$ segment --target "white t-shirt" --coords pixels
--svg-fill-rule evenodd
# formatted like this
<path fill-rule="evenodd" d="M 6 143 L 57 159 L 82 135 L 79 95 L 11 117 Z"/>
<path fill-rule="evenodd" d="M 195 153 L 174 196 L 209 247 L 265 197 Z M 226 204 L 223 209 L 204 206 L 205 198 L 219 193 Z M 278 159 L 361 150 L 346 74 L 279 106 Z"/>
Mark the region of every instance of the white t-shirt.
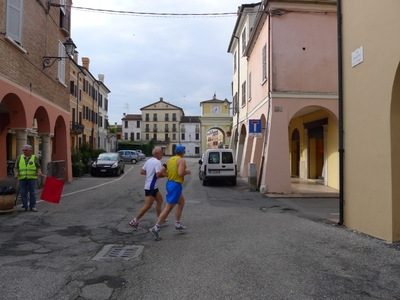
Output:
<path fill-rule="evenodd" d="M 158 184 L 159 178 L 156 177 L 156 173 L 160 172 L 162 168 L 162 166 L 161 161 L 154 157 L 153 157 L 148 160 L 145 163 L 142 168 L 142 169 L 146 171 L 146 177 L 144 189 L 149 190 L 153 190 L 157 188 L 158 188 Z"/>

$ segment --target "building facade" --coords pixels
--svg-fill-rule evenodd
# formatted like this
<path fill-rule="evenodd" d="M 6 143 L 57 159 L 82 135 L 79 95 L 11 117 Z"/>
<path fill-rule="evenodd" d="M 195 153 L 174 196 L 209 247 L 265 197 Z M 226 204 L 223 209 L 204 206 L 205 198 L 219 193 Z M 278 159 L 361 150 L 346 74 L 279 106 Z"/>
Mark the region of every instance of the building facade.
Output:
<path fill-rule="evenodd" d="M 176 146 L 181 142 L 179 125 L 184 114 L 183 109 L 179 107 L 164 101 L 161 97 L 159 101 L 141 108 L 142 114 L 142 141 L 147 142 L 153 141 L 155 146 L 160 146 L 165 155 L 173 155 Z"/>
<path fill-rule="evenodd" d="M 353 0 L 351 1 L 341 1 L 342 29 L 342 61 L 343 89 L 342 94 L 343 124 L 343 150 L 345 155 L 343 173 L 343 200 L 344 224 L 348 227 L 388 241 L 400 241 L 400 126 L 400 20 L 399 16 L 400 2 L 396 0 L 385 0 L 377 2 L 372 0 Z M 364 13 L 360 15 L 360 7 Z"/>
<path fill-rule="evenodd" d="M 141 141 L 142 137 L 142 115 L 138 114 L 128 114 L 124 113 L 123 115 L 122 122 L 122 140 L 125 141 Z"/>
<path fill-rule="evenodd" d="M 69 59 L 73 53 L 66 54 L 66 45 L 69 41 L 69 45 L 75 46 L 70 38 L 70 12 L 71 0 L 65 0 L 66 6 L 54 5 L 50 2 L 44 5 L 39 1 L 16 0 L 18 1 L 0 0 L 0 66 L 0 164 L 6 166 L 7 161 L 14 161 L 20 153 L 24 144 L 29 144 L 33 146 L 35 156 L 41 154 L 41 162 L 44 175 L 49 173 L 47 168 L 50 162 L 61 161 L 64 165 L 55 176 L 70 181 L 72 177 L 70 147 L 70 120 L 69 78 L 70 70 Z M 6 168 L 0 168 L 0 179 L 7 176 Z"/>
<path fill-rule="evenodd" d="M 190 157 L 200 157 L 201 155 L 200 151 L 201 143 L 201 139 L 200 130 L 201 124 L 199 116 L 182 116 L 179 126 L 180 128 L 180 144 L 185 147 L 185 156 Z"/>
<path fill-rule="evenodd" d="M 247 73 L 241 81 L 238 110 L 238 117 L 233 117 L 233 137 L 231 146 L 237 153 L 238 171 L 242 177 L 248 177 L 248 163 L 256 163 L 259 191 L 273 193 L 292 193 L 291 178 L 296 177 L 307 179 L 321 180 L 324 184 L 337 189 L 339 184 L 338 167 L 338 93 L 337 64 L 336 1 L 273 1 L 263 0 L 260 5 L 254 23 L 240 21 L 244 16 L 239 17 L 232 36 L 228 52 L 235 53 L 234 48 L 240 47 L 242 56 L 237 57 L 242 67 L 247 61 Z M 260 132 L 257 137 L 249 134 L 250 122 L 261 122 Z"/>

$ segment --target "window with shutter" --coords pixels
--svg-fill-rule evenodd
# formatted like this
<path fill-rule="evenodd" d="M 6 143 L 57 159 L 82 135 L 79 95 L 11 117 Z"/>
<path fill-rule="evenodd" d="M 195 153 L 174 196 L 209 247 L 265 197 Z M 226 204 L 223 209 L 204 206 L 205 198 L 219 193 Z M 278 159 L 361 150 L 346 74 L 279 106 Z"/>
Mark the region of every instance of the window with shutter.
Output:
<path fill-rule="evenodd" d="M 62 58 L 58 63 L 58 79 L 61 83 L 65 84 L 65 58 Z M 60 41 L 59 40 L 58 55 L 60 57 L 65 57 L 65 54 L 66 52 L 64 44 Z"/>
<path fill-rule="evenodd" d="M 6 36 L 13 40 L 18 44 L 22 45 L 22 27 L 23 5 L 23 0 L 7 0 L 6 15 Z"/>

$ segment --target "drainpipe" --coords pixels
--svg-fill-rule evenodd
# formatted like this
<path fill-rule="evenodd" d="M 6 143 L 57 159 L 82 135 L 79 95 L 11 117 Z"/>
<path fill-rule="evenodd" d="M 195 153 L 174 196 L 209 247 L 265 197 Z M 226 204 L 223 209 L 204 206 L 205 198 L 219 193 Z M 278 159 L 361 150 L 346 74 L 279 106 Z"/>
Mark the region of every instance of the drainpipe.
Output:
<path fill-rule="evenodd" d="M 338 100 L 339 134 L 339 220 L 338 225 L 343 225 L 344 221 L 343 215 L 344 213 L 344 183 L 343 185 L 344 177 L 343 171 L 344 167 L 344 160 L 343 137 L 343 79 L 342 75 L 343 71 L 342 66 L 342 21 L 341 4 L 341 0 L 337 0 L 337 20 L 338 42 Z"/>
<path fill-rule="evenodd" d="M 239 107 L 240 87 L 240 48 L 239 37 L 235 36 L 232 36 L 237 39 L 237 51 L 238 63 L 238 67 L 237 71 L 238 73 L 238 77 L 236 105 L 237 126 L 236 127 L 236 140 L 237 138 L 236 145 L 236 156 L 238 156 L 239 144 Z"/>

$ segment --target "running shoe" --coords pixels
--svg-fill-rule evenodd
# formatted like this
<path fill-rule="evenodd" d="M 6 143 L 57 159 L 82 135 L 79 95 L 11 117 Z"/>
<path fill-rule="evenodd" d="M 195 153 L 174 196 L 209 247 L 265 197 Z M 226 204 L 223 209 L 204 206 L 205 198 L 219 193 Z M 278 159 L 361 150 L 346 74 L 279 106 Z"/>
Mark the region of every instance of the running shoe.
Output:
<path fill-rule="evenodd" d="M 138 230 L 139 222 L 134 222 L 136 221 L 132 220 L 129 222 L 129 226 L 131 226 L 134 230 Z"/>
<path fill-rule="evenodd" d="M 179 225 L 175 225 L 174 230 L 174 231 L 179 232 L 184 232 L 186 228 L 186 227 L 179 223 Z"/>
<path fill-rule="evenodd" d="M 149 231 L 153 236 L 156 241 L 162 240 L 161 239 L 159 231 L 157 231 L 153 228 L 155 227 L 153 227 L 149 229 Z"/>

